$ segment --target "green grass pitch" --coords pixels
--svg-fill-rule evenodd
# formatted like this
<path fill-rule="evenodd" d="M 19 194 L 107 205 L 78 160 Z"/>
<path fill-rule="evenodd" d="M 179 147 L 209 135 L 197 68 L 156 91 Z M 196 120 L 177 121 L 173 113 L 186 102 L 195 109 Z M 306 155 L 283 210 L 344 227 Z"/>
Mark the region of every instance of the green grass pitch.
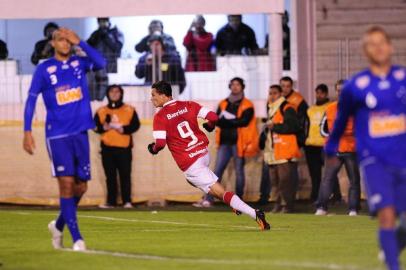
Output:
<path fill-rule="evenodd" d="M 260 232 L 255 222 L 246 216 L 236 216 L 221 206 L 217 211 L 198 211 L 160 210 L 156 212 L 141 210 L 119 211 L 80 210 L 78 214 L 80 227 L 90 253 L 78 253 L 67 250 L 53 250 L 50 241 L 50 235 L 47 229 L 48 222 L 56 217 L 57 210 L 41 210 L 30 208 L 12 208 L 0 210 L 0 270 L 50 269 L 83 270 L 95 269 L 99 270 L 132 269 L 188 269 L 216 270 L 237 269 L 293 269 L 347 269 L 351 270 L 366 269 L 384 269 L 383 265 L 377 260 L 376 221 L 365 215 L 354 217 L 343 215 L 336 215 L 325 217 L 317 217 L 310 214 L 266 214 L 272 226 L 271 232 Z M 70 248 L 72 244 L 66 228 L 64 242 L 66 247 Z M 406 255 L 401 258 L 405 267 Z"/>

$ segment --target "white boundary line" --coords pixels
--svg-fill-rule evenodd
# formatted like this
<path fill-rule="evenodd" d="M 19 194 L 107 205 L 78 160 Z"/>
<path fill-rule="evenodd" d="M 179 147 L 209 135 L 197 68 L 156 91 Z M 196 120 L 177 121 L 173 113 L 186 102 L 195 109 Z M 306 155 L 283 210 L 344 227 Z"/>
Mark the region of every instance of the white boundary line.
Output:
<path fill-rule="evenodd" d="M 302 262 L 278 261 L 272 261 L 268 260 L 264 261 L 250 260 L 229 260 L 221 259 L 199 258 L 175 257 L 171 257 L 154 255 L 142 254 L 138 254 L 118 252 L 98 250 L 85 250 L 77 253 L 83 253 L 93 255 L 101 255 L 134 259 L 142 260 L 157 261 L 167 261 L 183 263 L 202 264 L 227 265 L 250 265 L 273 266 L 281 267 L 289 269 L 296 268 L 301 268 L 331 270 L 360 270 L 364 269 L 357 266 L 349 265 L 341 265 L 332 263 L 328 263 Z M 63 251 L 76 252 L 71 249 L 66 248 L 61 250 Z M 369 268 L 369 270 L 378 270 L 380 269 L 374 268 Z"/>

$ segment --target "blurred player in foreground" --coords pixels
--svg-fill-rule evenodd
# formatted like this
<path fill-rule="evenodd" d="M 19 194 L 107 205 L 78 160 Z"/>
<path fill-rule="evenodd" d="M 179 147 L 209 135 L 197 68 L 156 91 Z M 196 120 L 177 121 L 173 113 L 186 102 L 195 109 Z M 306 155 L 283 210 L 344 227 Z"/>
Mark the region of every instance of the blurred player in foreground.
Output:
<path fill-rule="evenodd" d="M 406 107 L 406 67 L 391 65 L 391 56 L 393 52 L 390 38 L 383 28 L 373 26 L 363 36 L 363 48 L 369 62 L 369 68 L 355 75 L 344 86 L 339 101 L 337 118 L 330 138 L 325 147 L 330 163 L 337 162 L 337 157 L 331 157 L 336 154 L 340 138 L 344 131 L 349 117 L 354 116 L 355 131 L 357 147 L 357 153 L 362 174 L 364 175 L 370 211 L 378 216 L 379 228 L 378 237 L 388 269 L 393 270 L 400 269 L 398 258 L 401 251 L 406 245 Z"/>
<path fill-rule="evenodd" d="M 52 174 L 58 179 L 60 200 L 60 214 L 56 221 L 49 223 L 48 227 L 52 235 L 52 243 L 54 248 L 58 249 L 63 247 L 63 228 L 66 223 L 73 240 L 73 250 L 82 251 L 87 248 L 78 228 L 76 212 L 80 199 L 87 189 L 87 182 L 90 178 L 90 154 L 87 130 L 94 128 L 86 77 L 86 72 L 92 69 L 96 70 L 105 67 L 105 61 L 101 54 L 91 47 L 85 42 L 80 40 L 76 33 L 66 28 L 60 28 L 53 33 L 51 42 L 55 52 L 53 57 L 38 65 L 33 77 L 26 102 L 24 116 L 24 134 L 23 147 L 25 151 L 32 155 L 34 153 L 35 145 L 32 133 L 32 121 L 38 96 L 42 94 L 47 113 L 45 127 L 47 149 L 51 160 Z M 77 45 L 87 54 L 86 58 L 72 55 L 72 47 Z"/>
<path fill-rule="evenodd" d="M 148 145 L 148 149 L 151 154 L 155 155 L 167 145 L 178 166 L 183 171 L 188 182 L 192 185 L 222 200 L 227 204 L 231 206 L 237 214 L 243 213 L 248 215 L 257 222 L 261 230 L 269 230 L 270 226 L 266 221 L 264 212 L 260 210 L 255 210 L 241 200 L 238 196 L 231 192 L 225 190 L 221 184 L 217 182 L 218 178 L 209 168 L 210 158 L 208 150 L 208 139 L 204 133 L 200 130 L 197 118 L 204 119 L 208 121 L 202 125 L 209 132 L 213 131 L 218 117 L 216 113 L 192 101 L 177 101 L 172 98 L 172 89 L 170 84 L 164 81 L 160 81 L 152 84 L 151 100 L 154 106 L 161 109 L 155 114 L 153 122 L 153 135 L 155 142 Z"/>

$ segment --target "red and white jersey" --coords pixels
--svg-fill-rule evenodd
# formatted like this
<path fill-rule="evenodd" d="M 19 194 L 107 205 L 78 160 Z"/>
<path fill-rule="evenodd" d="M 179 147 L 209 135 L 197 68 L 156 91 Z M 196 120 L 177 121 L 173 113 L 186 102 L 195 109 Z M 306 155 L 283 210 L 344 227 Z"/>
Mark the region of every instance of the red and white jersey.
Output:
<path fill-rule="evenodd" d="M 163 108 L 155 114 L 153 122 L 153 135 L 154 139 L 165 139 L 169 149 L 177 164 L 182 171 L 186 170 L 199 158 L 208 152 L 207 147 L 209 142 L 207 136 L 200 129 L 198 123 L 197 118 L 205 118 L 210 111 L 210 110 L 192 101 L 180 101 L 172 100 L 164 104 Z"/>

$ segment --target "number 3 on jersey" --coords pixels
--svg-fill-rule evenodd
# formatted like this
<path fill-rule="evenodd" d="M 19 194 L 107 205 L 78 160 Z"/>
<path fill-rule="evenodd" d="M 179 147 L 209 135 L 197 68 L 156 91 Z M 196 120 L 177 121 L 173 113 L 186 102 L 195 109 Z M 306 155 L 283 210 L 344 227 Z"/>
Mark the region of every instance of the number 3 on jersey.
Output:
<path fill-rule="evenodd" d="M 189 142 L 188 147 L 189 147 L 197 143 L 198 142 L 198 138 L 196 137 L 194 133 L 190 127 L 189 123 L 186 121 L 180 122 L 177 126 L 178 131 L 181 137 L 182 138 L 186 138 L 190 137 L 192 140 L 193 141 Z"/>

